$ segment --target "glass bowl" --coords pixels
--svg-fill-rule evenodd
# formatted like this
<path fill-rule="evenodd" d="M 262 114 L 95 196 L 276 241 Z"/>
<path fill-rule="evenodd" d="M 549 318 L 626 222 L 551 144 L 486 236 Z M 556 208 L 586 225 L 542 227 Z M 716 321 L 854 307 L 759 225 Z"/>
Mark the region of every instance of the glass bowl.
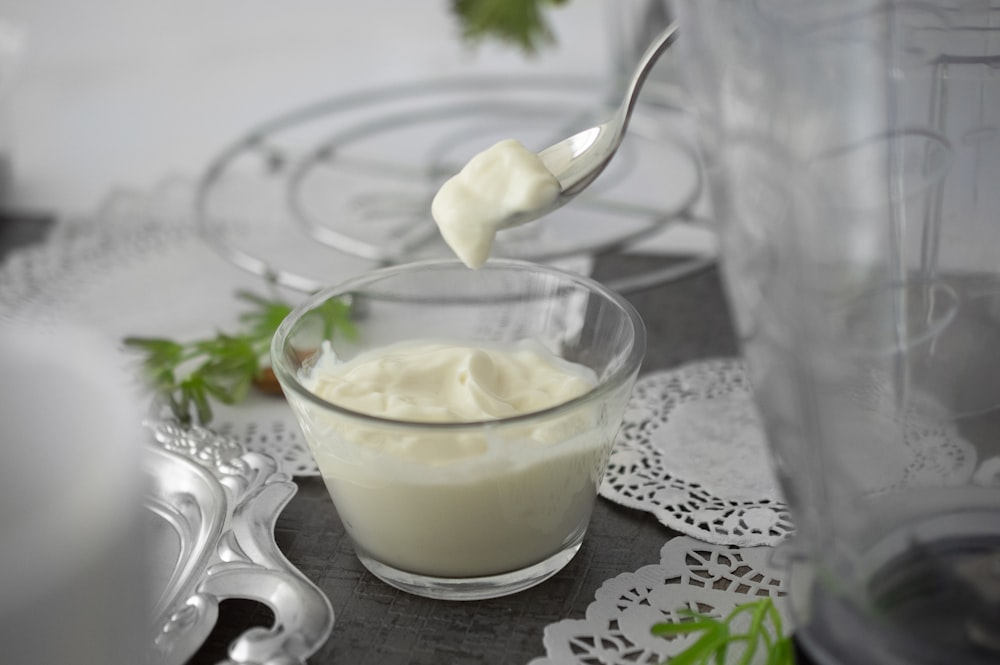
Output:
<path fill-rule="evenodd" d="M 319 292 L 297 307 L 281 324 L 271 345 L 272 366 L 296 417 L 359 559 L 373 574 L 397 588 L 427 597 L 471 600 L 507 595 L 540 583 L 565 566 L 580 548 L 618 428 L 645 351 L 645 330 L 638 314 L 624 298 L 589 278 L 542 265 L 514 260 L 493 260 L 475 271 L 452 259 L 412 263 L 373 271 Z M 564 403 L 531 413 L 474 422 L 411 422 L 357 412 L 322 399 L 308 388 L 318 357 L 327 352 L 346 362 L 359 354 L 388 346 L 425 341 L 491 347 L 525 344 L 540 345 L 554 356 L 590 369 L 597 380 L 589 391 Z M 331 334 L 325 314 L 336 299 L 350 304 L 355 335 Z"/>

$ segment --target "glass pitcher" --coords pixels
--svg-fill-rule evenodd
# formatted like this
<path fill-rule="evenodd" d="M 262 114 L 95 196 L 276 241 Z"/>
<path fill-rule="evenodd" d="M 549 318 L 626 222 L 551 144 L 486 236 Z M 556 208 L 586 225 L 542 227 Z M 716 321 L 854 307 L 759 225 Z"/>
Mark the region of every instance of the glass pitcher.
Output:
<path fill-rule="evenodd" d="M 724 279 L 780 483 L 796 520 L 793 602 L 798 639 L 818 663 L 999 663 L 1000 659 L 1000 2 L 980 0 L 686 0 L 677 4 L 682 30 L 678 45 L 689 90 L 699 115 L 699 137 L 722 239 Z"/>

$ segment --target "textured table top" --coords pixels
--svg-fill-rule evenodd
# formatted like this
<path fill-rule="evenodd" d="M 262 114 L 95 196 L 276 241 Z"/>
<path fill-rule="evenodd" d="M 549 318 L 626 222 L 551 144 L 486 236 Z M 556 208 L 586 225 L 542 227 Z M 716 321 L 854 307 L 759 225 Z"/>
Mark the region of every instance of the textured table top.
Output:
<path fill-rule="evenodd" d="M 378 665 L 468 664 L 521 665 L 545 653 L 542 637 L 546 625 L 567 618 L 582 618 L 597 589 L 609 578 L 658 561 L 661 545 L 676 534 L 658 523 L 654 517 L 599 498 L 581 550 L 567 567 L 541 585 L 514 595 L 486 601 L 450 602 L 420 598 L 392 588 L 368 573 L 357 559 L 320 478 L 298 478 L 299 490 L 279 517 L 276 527 L 276 541 L 288 559 L 327 594 L 335 611 L 335 624 L 331 637 L 309 661 L 314 664 Z M 680 281 L 627 296 L 643 317 L 648 331 L 648 349 L 642 372 L 670 368 L 689 361 L 736 354 L 736 344 L 716 269 L 710 269 Z M 256 603 L 231 600 L 222 602 L 217 626 L 191 664 L 213 664 L 225 658 L 227 644 L 249 625 L 271 625 L 270 609 Z M 630 256 L 599 260 L 595 275 L 599 278 L 663 264 L 667 258 Z"/>

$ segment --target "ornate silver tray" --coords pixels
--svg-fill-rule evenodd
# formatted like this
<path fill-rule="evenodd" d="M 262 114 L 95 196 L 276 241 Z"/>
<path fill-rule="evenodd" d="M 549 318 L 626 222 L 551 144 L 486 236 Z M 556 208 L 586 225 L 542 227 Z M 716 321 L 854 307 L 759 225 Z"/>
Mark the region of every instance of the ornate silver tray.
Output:
<path fill-rule="evenodd" d="M 216 624 L 219 601 L 233 597 L 264 602 L 275 613 L 272 627 L 248 629 L 229 646 L 229 662 L 234 664 L 271 662 L 302 663 L 327 640 L 334 624 L 333 610 L 325 595 L 288 562 L 275 543 L 273 532 L 277 517 L 294 494 L 297 487 L 270 456 L 245 451 L 237 442 L 200 427 L 185 429 L 168 422 L 147 423 L 156 443 L 147 448 L 143 466 L 149 480 L 145 504 L 149 514 L 145 535 L 150 562 L 154 620 L 146 660 L 151 665 L 181 665 L 195 653 Z"/>

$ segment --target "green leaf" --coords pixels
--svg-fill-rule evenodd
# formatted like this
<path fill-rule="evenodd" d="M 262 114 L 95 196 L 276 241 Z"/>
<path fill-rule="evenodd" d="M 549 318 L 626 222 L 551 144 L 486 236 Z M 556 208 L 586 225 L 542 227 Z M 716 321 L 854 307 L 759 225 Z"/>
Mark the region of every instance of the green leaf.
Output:
<path fill-rule="evenodd" d="M 178 387 L 176 389 L 159 393 L 154 399 L 155 403 L 163 404 L 168 407 L 181 424 L 188 425 L 192 423 L 192 417 L 186 401 L 183 396 L 183 391 Z"/>
<path fill-rule="evenodd" d="M 724 624 L 719 623 L 706 630 L 702 636 L 689 647 L 669 660 L 670 665 L 695 665 L 703 662 L 709 658 L 726 642 L 728 635 L 728 628 Z"/>
<path fill-rule="evenodd" d="M 704 630 L 709 629 L 720 623 L 715 620 L 710 620 L 706 621 L 688 621 L 676 623 L 660 623 L 656 624 L 651 628 L 654 635 L 666 637 L 677 635 L 683 635 Z"/>
<path fill-rule="evenodd" d="M 249 391 L 253 378 L 259 371 L 260 364 L 258 355 L 253 346 L 252 339 L 245 337 L 221 336 L 217 339 L 201 346 L 210 357 L 198 368 L 197 373 L 206 389 L 213 397 L 226 404 L 235 404 L 244 400 Z"/>
<path fill-rule="evenodd" d="M 767 615 L 767 610 L 774 605 L 770 603 L 755 603 L 742 606 L 751 612 L 751 622 L 746 637 L 746 649 L 742 657 L 739 662 L 739 665 L 749 665 L 753 662 L 753 658 L 757 651 L 759 640 L 755 637 L 751 640 L 751 636 L 761 636 L 763 622 Z M 770 646 L 770 639 L 764 630 L 765 646 Z"/>
<path fill-rule="evenodd" d="M 323 336 L 328 339 L 338 334 L 349 340 L 356 339 L 357 333 L 351 317 L 351 305 L 343 300 L 331 299 L 317 307 L 317 311 L 323 321 Z"/>
<path fill-rule="evenodd" d="M 554 43 L 554 37 L 550 26 L 544 15 L 545 8 L 564 5 L 567 0 L 452 0 L 451 9 L 461 25 L 463 38 L 471 42 L 479 42 L 488 38 L 515 45 L 527 54 L 534 54 L 541 46 Z"/>
<path fill-rule="evenodd" d="M 248 332 L 256 338 L 270 338 L 284 319 L 291 313 L 293 307 L 284 303 L 256 298 L 252 301 L 257 304 L 258 310 L 241 313 L 239 317 L 240 322 L 246 324 Z"/>
<path fill-rule="evenodd" d="M 768 665 L 794 665 L 794 650 L 792 641 L 790 637 L 783 637 L 776 642 L 770 653 L 770 657 L 768 661 Z"/>
<path fill-rule="evenodd" d="M 237 404 L 245 399 L 268 354 L 271 338 L 280 324 L 292 310 L 292 306 L 280 300 L 267 298 L 247 291 L 238 291 L 236 297 L 253 307 L 239 316 L 242 331 L 237 334 L 218 333 L 212 337 L 182 343 L 163 338 L 127 337 L 123 341 L 126 348 L 141 355 L 144 374 L 153 395 L 154 406 L 168 408 L 180 423 L 187 425 L 195 421 L 206 424 L 213 418 L 212 400 L 226 404 Z M 329 337 L 338 334 L 352 339 L 356 334 L 348 303 L 332 299 L 320 307 L 320 313 Z"/>
<path fill-rule="evenodd" d="M 142 351 L 146 354 L 145 365 L 152 367 L 174 367 L 184 360 L 184 346 L 171 340 L 154 338 L 128 337 L 123 340 L 123 344 L 136 350 Z"/>
<path fill-rule="evenodd" d="M 706 665 L 712 661 L 716 665 L 724 665 L 729 648 L 737 644 L 744 644 L 744 650 L 739 661 L 740 665 L 750 665 L 762 645 L 768 665 L 793 665 L 793 651 L 790 638 L 784 637 L 781 617 L 770 597 L 738 605 L 722 621 L 686 608 L 677 610 L 677 614 L 691 620 L 674 623 L 660 623 L 653 626 L 650 632 L 659 636 L 672 636 L 702 632 L 702 636 L 682 652 L 669 659 L 669 665 Z M 750 614 L 750 623 L 745 633 L 731 633 L 731 625 L 742 614 Z"/>
<path fill-rule="evenodd" d="M 193 374 L 181 382 L 180 386 L 182 395 L 182 406 L 189 414 L 193 407 L 200 423 L 209 422 L 212 418 L 212 410 L 207 398 L 205 381 L 199 374 Z"/>
<path fill-rule="evenodd" d="M 776 637 L 781 637 L 784 633 L 781 616 L 780 615 L 770 598 L 767 598 L 763 604 L 765 604 L 767 613 L 771 620 Z"/>
<path fill-rule="evenodd" d="M 148 371 L 151 386 L 154 390 L 165 391 L 172 391 L 177 385 L 173 369 L 167 368 L 156 368 Z"/>

